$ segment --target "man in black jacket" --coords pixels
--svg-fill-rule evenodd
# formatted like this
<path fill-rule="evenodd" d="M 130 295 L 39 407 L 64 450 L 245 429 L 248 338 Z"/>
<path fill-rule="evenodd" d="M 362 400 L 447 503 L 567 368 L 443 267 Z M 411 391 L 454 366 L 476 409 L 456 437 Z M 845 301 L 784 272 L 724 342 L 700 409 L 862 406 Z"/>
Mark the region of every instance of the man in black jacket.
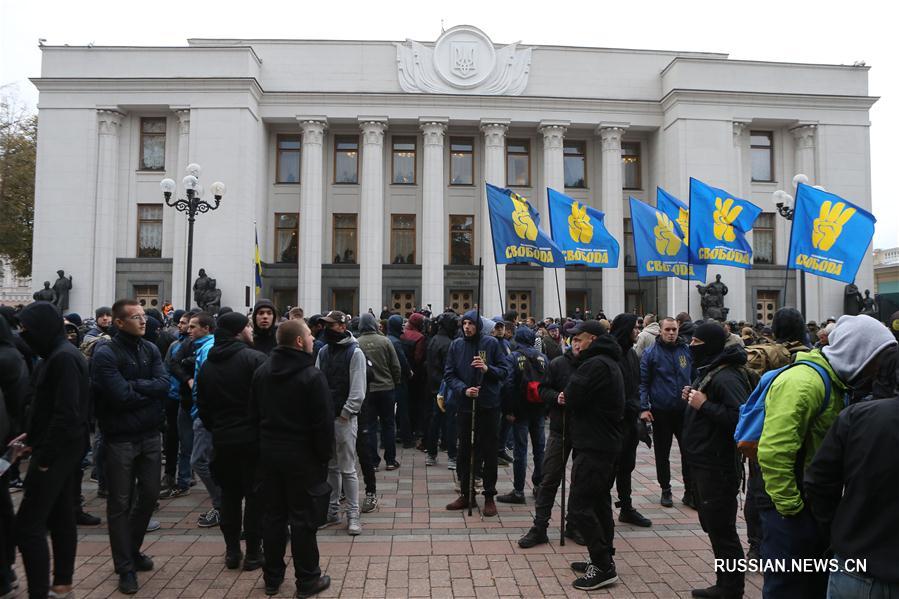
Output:
<path fill-rule="evenodd" d="M 740 408 L 753 388 L 744 366 L 746 362 L 746 351 L 739 345 L 724 347 L 729 335 L 719 323 L 711 321 L 695 327 L 690 347 L 697 373 L 692 386 L 683 388 L 683 397 L 689 404 L 684 417 L 682 450 L 692 475 L 694 495 L 702 528 L 708 535 L 716 560 L 737 560 L 745 557 L 736 529 L 737 498 L 740 484 L 740 466 L 733 435 L 739 418 Z M 716 570 L 716 584 L 708 588 L 692 590 L 693 597 L 719 597 L 733 599 L 743 597 L 744 573 Z"/>
<path fill-rule="evenodd" d="M 593 590 L 613 584 L 618 578 L 613 559 L 614 520 L 612 515 L 610 490 L 615 476 L 615 464 L 621 449 L 625 396 L 624 383 L 618 363 L 621 358 L 621 350 L 617 342 L 607 334 L 598 321 L 589 320 L 581 323 L 572 330 L 572 342 L 580 347 L 576 368 L 564 391 L 564 402 L 570 409 L 572 444 L 575 453 L 570 505 L 571 518 L 586 541 L 590 558 L 589 562 L 573 562 L 571 568 L 584 575 L 574 581 L 573 586 L 580 590 Z"/>
<path fill-rule="evenodd" d="M 457 318 L 455 313 L 445 312 L 437 318 L 437 333 L 428 341 L 427 350 L 427 369 L 429 392 L 433 407 L 427 441 L 427 457 L 426 466 L 433 466 L 437 464 L 438 442 L 441 438 L 446 447 L 448 461 L 454 463 L 456 455 L 456 439 L 448 433 L 455 432 L 455 427 L 449 425 L 455 416 L 455 409 L 448 412 L 445 400 L 442 410 L 437 404 L 436 397 L 443 379 L 443 372 L 449 347 L 457 332 Z"/>
<path fill-rule="evenodd" d="M 616 340 L 622 352 L 622 356 L 619 363 L 625 387 L 625 408 L 623 424 L 622 450 L 618 460 L 616 476 L 616 484 L 618 495 L 619 521 L 642 527 L 649 527 L 653 524 L 633 507 L 631 492 L 632 490 L 631 478 L 636 462 L 636 452 L 639 441 L 640 411 L 639 387 L 640 383 L 640 360 L 634 348 L 639 331 L 637 327 L 637 316 L 629 313 L 621 313 L 611 323 L 610 333 Z"/>
<path fill-rule="evenodd" d="M 231 312 L 219 317 L 214 335 L 214 345 L 209 351 L 206 360 L 200 369 L 197 381 L 197 404 L 199 418 L 212 434 L 214 453 L 211 469 L 221 489 L 221 514 L 220 527 L 226 543 L 226 568 L 233 569 L 239 567 L 242 556 L 240 548 L 241 522 L 246 536 L 246 557 L 242 568 L 247 571 L 255 570 L 262 566 L 260 513 L 257 497 L 258 478 L 257 473 L 258 459 L 257 428 L 250 418 L 248 409 L 251 384 L 255 371 L 266 359 L 265 354 L 252 349 L 253 330 L 247 317 L 237 312 Z M 242 515 L 242 504 L 245 500 L 246 505 Z"/>
<path fill-rule="evenodd" d="M 252 314 L 253 338 L 254 348 L 258 351 L 268 355 L 276 345 L 275 305 L 270 299 L 261 298 L 255 303 Z"/>
<path fill-rule="evenodd" d="M 326 519 L 331 487 L 327 484 L 328 466 L 334 441 L 334 421 L 331 395 L 325 376 L 314 366 L 312 337 L 304 321 L 287 321 L 279 327 L 277 335 L 278 345 L 253 377 L 250 404 L 251 420 L 258 426 L 264 499 L 263 532 L 265 551 L 264 581 L 266 595 L 277 595 L 285 574 L 284 560 L 287 526 L 289 522 L 298 597 L 307 597 L 328 588 L 331 577 L 321 574 L 316 536 L 317 529 Z"/>
<path fill-rule="evenodd" d="M 49 577 L 50 559 L 46 537 L 49 530 L 53 546 L 54 573 L 52 590 L 62 596 L 71 591 L 77 542 L 75 512 L 72 506 L 76 471 L 82 455 L 87 428 L 87 406 L 89 398 L 88 368 L 84 356 L 64 337 L 63 320 L 56 307 L 47 302 L 36 302 L 26 307 L 20 314 L 21 336 L 36 355 L 42 359 L 35 368 L 33 380 L 34 390 L 30 413 L 30 421 L 24 441 L 32 451 L 23 497 L 16 520 L 16 541 L 23 559 L 31 597 L 47 597 L 51 589 Z"/>
<path fill-rule="evenodd" d="M 160 490 L 161 448 L 160 432 L 164 418 L 164 402 L 170 385 L 157 346 L 143 339 L 146 328 L 146 317 L 139 302 L 132 299 L 120 299 L 113 306 L 113 317 L 118 333 L 112 340 L 96 348 L 91 361 L 91 381 L 95 391 L 96 407 L 99 425 L 104 435 L 108 492 L 107 515 L 110 543 L 115 570 L 119 577 L 119 591 L 128 594 L 137 593 L 138 587 L 135 571 L 150 571 L 153 567 L 152 559 L 139 552 Z"/>
<path fill-rule="evenodd" d="M 827 596 L 836 599 L 853 599 L 857 597 L 899 597 L 899 570 L 896 566 L 899 553 L 899 496 L 895 491 L 895 482 L 899 477 L 899 435 L 899 396 L 875 401 L 861 402 L 842 411 L 826 436 L 804 474 L 804 489 L 809 506 L 822 531 L 830 535 L 830 547 L 841 564 L 841 571 L 830 573 Z M 843 560 L 865 560 L 865 571 L 853 571 L 843 566 Z"/>

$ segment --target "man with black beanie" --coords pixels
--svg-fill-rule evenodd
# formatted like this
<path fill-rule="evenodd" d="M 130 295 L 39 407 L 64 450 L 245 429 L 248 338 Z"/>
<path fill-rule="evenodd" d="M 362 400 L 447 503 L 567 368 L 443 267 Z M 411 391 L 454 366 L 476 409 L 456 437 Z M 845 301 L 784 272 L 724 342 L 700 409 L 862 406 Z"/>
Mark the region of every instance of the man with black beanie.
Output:
<path fill-rule="evenodd" d="M 72 501 L 75 474 L 82 455 L 87 429 L 86 415 L 89 396 L 88 368 L 84 356 L 64 337 L 63 320 L 56 307 L 47 302 L 35 302 L 24 308 L 19 316 L 21 336 L 37 356 L 43 358 L 35 368 L 31 419 L 24 442 L 31 448 L 32 455 L 25 484 L 25 491 L 16 519 L 16 541 L 24 562 L 30 597 L 47 597 L 51 590 L 62 596 L 71 591 L 77 542 L 77 532 Z M 52 541 L 54 574 L 52 590 L 49 581 L 50 559 L 46 538 L 48 530 Z"/>
<path fill-rule="evenodd" d="M 729 335 L 719 323 L 711 321 L 697 326 L 694 331 L 690 347 L 696 372 L 692 385 L 683 389 L 682 398 L 689 404 L 684 417 L 682 450 L 691 472 L 694 496 L 701 526 L 708 535 L 716 560 L 743 560 L 744 554 L 736 529 L 737 498 L 741 479 L 738 455 L 734 441 L 734 433 L 740 414 L 740 409 L 754 386 L 745 367 L 747 352 L 739 345 L 724 346 Z M 693 590 L 692 596 L 736 599 L 743 596 L 744 578 L 743 572 L 728 572 L 716 570 L 716 583 L 712 587 Z"/>
<path fill-rule="evenodd" d="M 258 458 L 257 431 L 255 423 L 251 421 L 248 410 L 252 379 L 256 370 L 266 359 L 266 355 L 251 348 L 253 330 L 247 317 L 237 312 L 229 312 L 219 317 L 214 335 L 214 344 L 199 372 L 197 382 L 197 403 L 199 419 L 212 434 L 214 453 L 211 469 L 222 491 L 220 525 L 226 544 L 226 568 L 237 569 L 243 556 L 240 549 L 241 520 L 246 539 L 246 557 L 242 568 L 247 571 L 255 570 L 262 566 L 260 513 L 257 495 L 258 480 L 257 473 Z M 245 500 L 246 504 L 242 515 L 242 504 Z"/>
<path fill-rule="evenodd" d="M 275 305 L 270 299 L 261 298 L 255 303 L 251 317 L 253 330 L 253 344 L 255 349 L 265 354 L 269 354 L 276 345 Z"/>

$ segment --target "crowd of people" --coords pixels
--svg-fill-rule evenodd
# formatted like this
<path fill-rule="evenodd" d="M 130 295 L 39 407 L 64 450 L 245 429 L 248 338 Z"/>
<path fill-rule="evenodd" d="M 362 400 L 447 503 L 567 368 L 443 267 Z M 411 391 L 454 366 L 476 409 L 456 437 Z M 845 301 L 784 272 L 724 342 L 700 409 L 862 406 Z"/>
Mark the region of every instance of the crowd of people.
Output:
<path fill-rule="evenodd" d="M 552 511 L 560 486 L 564 537 L 586 547 L 589 559 L 572 563 L 576 589 L 593 590 L 616 583 L 614 490 L 619 523 L 652 527 L 633 500 L 631 480 L 640 441 L 653 448 L 661 507 L 674 507 L 674 487 L 682 488 L 681 504 L 696 511 L 717 560 L 817 558 L 867 559 L 865 573 L 764 571 L 765 597 L 855 597 L 860 587 L 899 594 L 899 541 L 891 532 L 899 522 L 899 497 L 893 488 L 899 474 L 898 313 L 885 325 L 868 316 L 843 316 L 818 328 L 793 308 L 780 308 L 769 327 L 734 322 L 692 321 L 686 312 L 673 317 L 574 313 L 565 320 L 521 318 L 513 312 L 490 318 L 478 311 L 374 315 L 371 311 L 356 318 L 337 310 L 306 317 L 300 307 L 280 316 L 271 300 L 260 299 L 248 316 L 223 307 L 214 315 L 197 310 L 146 311 L 137 300 L 122 298 L 87 321 L 40 300 L 19 310 L 3 309 L 0 321 L 0 434 L 7 451 L 0 461 L 0 598 L 12 597 L 19 585 L 12 567 L 17 547 L 25 568 L 29 597 L 71 597 L 78 525 L 100 525 L 101 518 L 85 512 L 81 485 L 87 468 L 106 502 L 105 518 L 119 591 L 131 595 L 139 590 L 138 574 L 154 569 L 153 559 L 142 552 L 145 534 L 161 527 L 152 515 L 160 502 L 190 494 L 198 480 L 212 507 L 197 518 L 198 527 L 220 527 L 227 569 L 262 570 L 266 594 L 277 594 L 285 579 L 285 549 L 289 538 L 299 598 L 327 589 L 331 579 L 320 570 L 316 531 L 339 526 L 352 536 L 363 534 L 363 515 L 378 508 L 377 471 L 398 469 L 397 445 L 426 452 L 426 466 L 437 467 L 445 450 L 445 467 L 456 471 L 458 497 L 446 506 L 447 511 L 478 509 L 484 518 L 496 517 L 499 504 L 525 504 L 529 452 L 535 519 L 518 544 L 525 549 L 548 543 Z M 714 586 L 693 590 L 694 597 L 743 597 L 745 572 L 738 568 L 716 568 Z M 735 442 L 750 406 L 762 410 L 762 424 L 748 442 Z M 744 482 L 748 556 L 737 531 L 738 499 Z M 669 458 L 674 438 L 679 448 L 682 478 L 673 482 Z M 511 490 L 499 495 L 499 470 L 511 465 Z M 23 492 L 17 513 L 9 493 Z"/>

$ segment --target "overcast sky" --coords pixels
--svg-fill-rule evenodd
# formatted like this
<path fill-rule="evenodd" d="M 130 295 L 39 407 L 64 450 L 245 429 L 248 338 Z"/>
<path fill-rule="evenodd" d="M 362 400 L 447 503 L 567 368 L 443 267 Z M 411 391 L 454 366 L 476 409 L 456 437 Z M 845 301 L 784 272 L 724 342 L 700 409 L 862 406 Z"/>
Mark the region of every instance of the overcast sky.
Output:
<path fill-rule="evenodd" d="M 843 64 L 864 60 L 869 66 L 869 95 L 881 97 L 871 111 L 873 210 L 878 220 L 874 247 L 899 247 L 899 202 L 891 187 L 896 168 L 889 140 L 899 137 L 899 46 L 896 42 L 895 17 L 890 3 L 852 3 L 832 1 L 753 0 L 736 3 L 701 1 L 676 2 L 653 0 L 610 2 L 517 1 L 499 2 L 458 0 L 428 1 L 343 0 L 339 2 L 273 1 L 236 2 L 201 0 L 133 2 L 0 0 L 0 85 L 15 84 L 22 100 L 34 108 L 38 95 L 27 78 L 40 75 L 39 37 L 54 45 L 184 45 L 189 37 L 336 39 L 436 40 L 443 22 L 446 28 L 463 23 L 480 27 L 495 42 L 537 44 L 724 52 L 737 59 Z"/>

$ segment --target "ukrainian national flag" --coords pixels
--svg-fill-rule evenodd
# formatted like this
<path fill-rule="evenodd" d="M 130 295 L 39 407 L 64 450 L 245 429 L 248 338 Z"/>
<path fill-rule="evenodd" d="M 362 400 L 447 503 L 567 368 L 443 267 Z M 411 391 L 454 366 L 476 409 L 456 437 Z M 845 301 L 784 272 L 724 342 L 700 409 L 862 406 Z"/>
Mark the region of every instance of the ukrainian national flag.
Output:
<path fill-rule="evenodd" d="M 255 244 L 254 271 L 255 289 L 255 294 L 257 297 L 261 295 L 262 279 L 262 267 L 258 239 L 258 230 L 256 230 L 256 225 L 254 222 Z"/>

